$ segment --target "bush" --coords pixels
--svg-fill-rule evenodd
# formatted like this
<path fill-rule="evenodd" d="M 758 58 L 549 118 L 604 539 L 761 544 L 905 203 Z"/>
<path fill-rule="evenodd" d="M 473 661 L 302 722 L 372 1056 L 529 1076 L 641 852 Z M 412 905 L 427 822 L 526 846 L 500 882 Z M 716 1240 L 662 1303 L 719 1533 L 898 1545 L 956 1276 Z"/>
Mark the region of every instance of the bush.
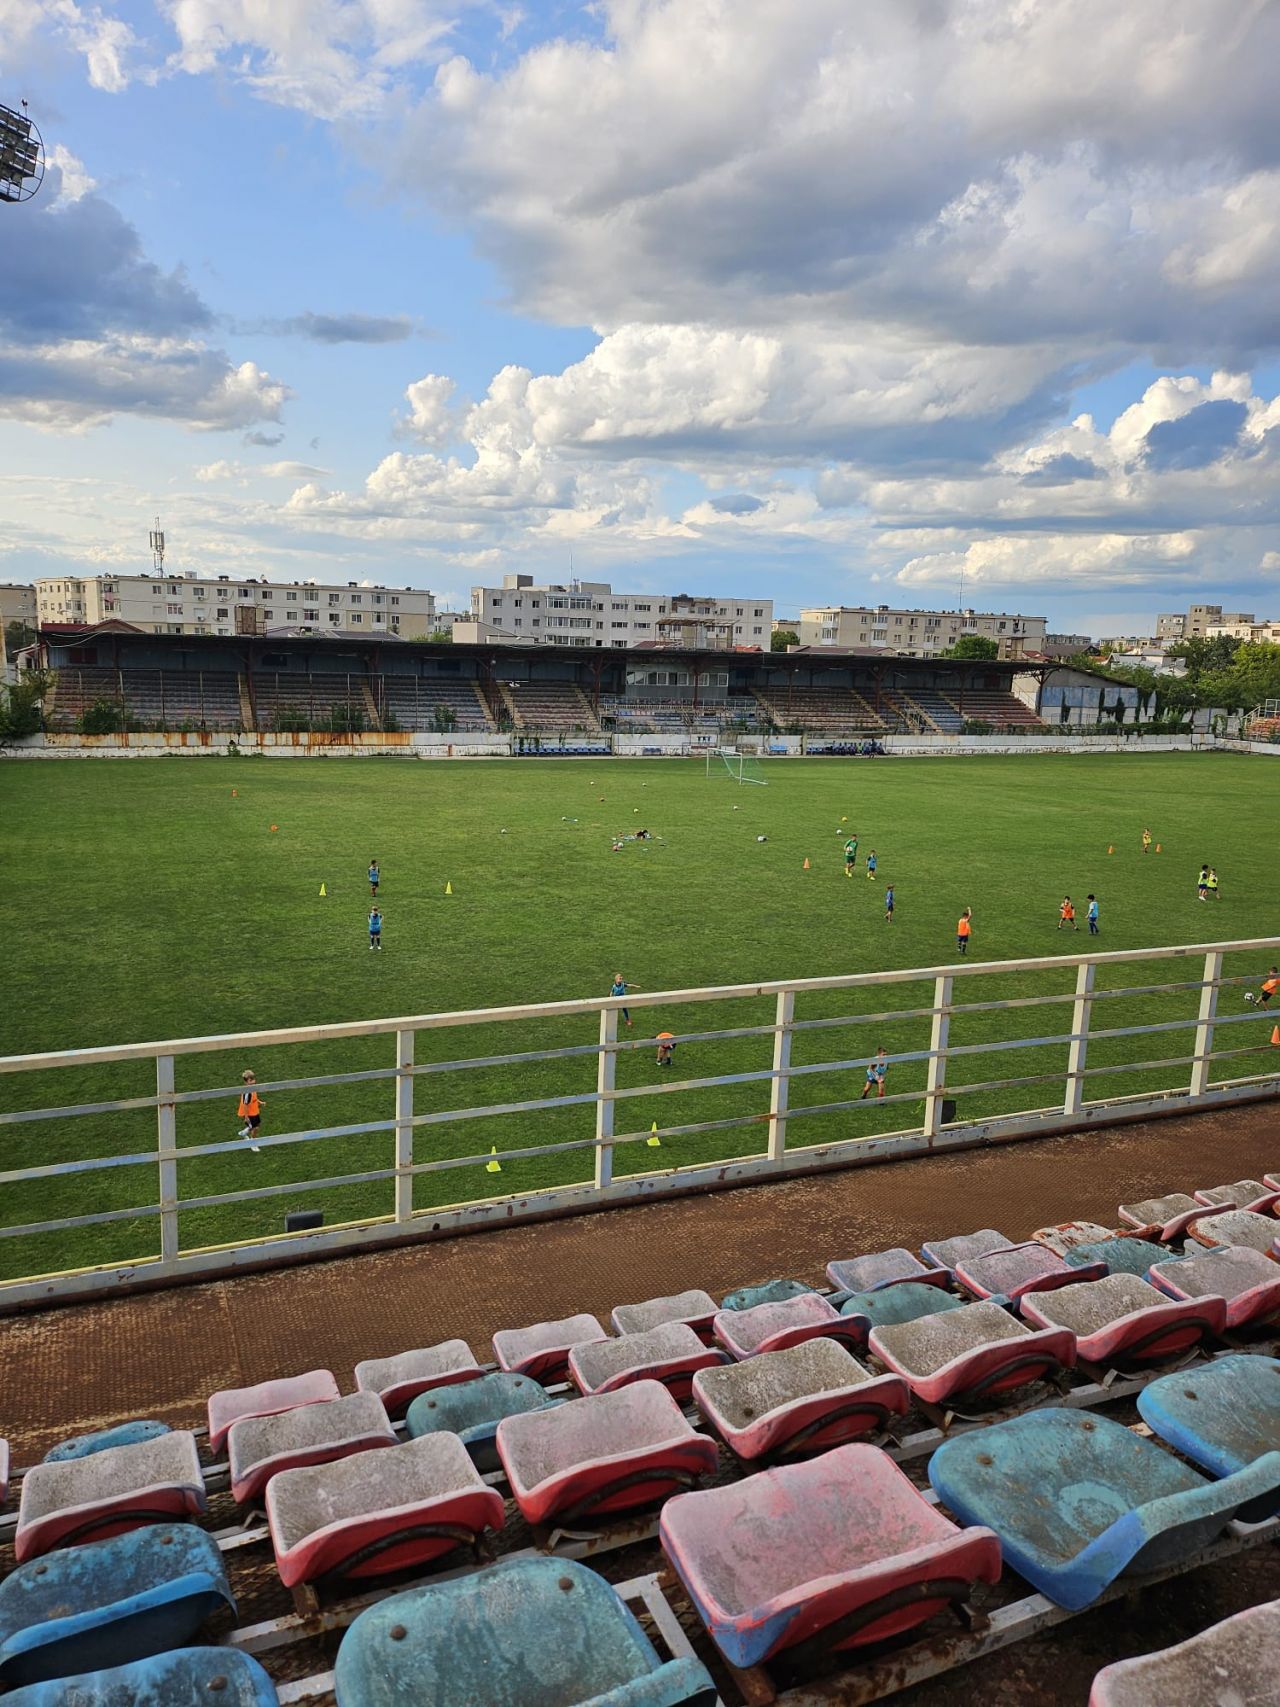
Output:
<path fill-rule="evenodd" d="M 995 727 L 991 722 L 975 719 L 967 719 L 963 721 L 962 733 L 969 735 L 987 735 L 995 733 Z"/>
<path fill-rule="evenodd" d="M 327 723 L 328 732 L 339 734 L 364 733 L 367 727 L 367 718 L 365 712 L 359 707 L 349 703 L 341 703 L 334 706 Z"/>
<path fill-rule="evenodd" d="M 433 708 L 433 723 L 435 732 L 441 734 L 449 733 L 455 730 L 457 725 L 457 716 L 454 708 L 438 702 Z"/>
<path fill-rule="evenodd" d="M 125 732 L 129 727 L 129 717 L 127 707 L 121 702 L 98 698 L 77 717 L 76 727 L 79 733 L 90 736 L 99 736 Z"/>
<path fill-rule="evenodd" d="M 393 712 L 389 710 L 384 713 L 382 721 L 384 732 L 389 733 L 399 732 L 401 727 L 397 718 Z"/>
<path fill-rule="evenodd" d="M 49 690 L 51 679 L 49 675 L 38 672 L 30 672 L 13 685 L 7 687 L 0 682 L 0 745 L 12 740 L 20 739 L 39 733 L 43 725 L 41 703 Z"/>
<path fill-rule="evenodd" d="M 276 721 L 277 731 L 290 733 L 299 732 L 309 732 L 312 726 L 309 717 L 300 711 L 286 709 L 279 712 Z"/>

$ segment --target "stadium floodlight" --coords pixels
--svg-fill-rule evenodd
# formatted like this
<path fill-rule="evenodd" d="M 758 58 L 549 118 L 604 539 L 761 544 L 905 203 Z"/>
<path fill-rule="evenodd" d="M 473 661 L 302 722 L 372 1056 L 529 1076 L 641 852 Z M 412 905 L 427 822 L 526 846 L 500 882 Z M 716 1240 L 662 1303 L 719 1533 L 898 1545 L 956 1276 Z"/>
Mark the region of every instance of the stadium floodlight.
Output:
<path fill-rule="evenodd" d="M 40 188 L 45 170 L 44 147 L 38 129 L 27 116 L 24 101 L 21 113 L 0 104 L 0 202 L 23 202 L 32 198 Z"/>

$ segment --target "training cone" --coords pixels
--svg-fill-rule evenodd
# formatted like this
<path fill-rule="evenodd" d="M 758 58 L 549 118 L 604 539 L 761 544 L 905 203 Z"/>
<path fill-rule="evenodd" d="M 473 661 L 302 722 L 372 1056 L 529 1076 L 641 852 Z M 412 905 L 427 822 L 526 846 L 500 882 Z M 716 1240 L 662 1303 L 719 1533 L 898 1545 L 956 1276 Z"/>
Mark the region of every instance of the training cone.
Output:
<path fill-rule="evenodd" d="M 661 1142 L 657 1134 L 658 1128 L 655 1120 L 651 1127 L 651 1133 L 646 1142 L 647 1147 L 661 1147 Z"/>
<path fill-rule="evenodd" d="M 319 895 L 320 898 L 325 898 L 327 894 L 325 883 L 320 884 Z"/>
<path fill-rule="evenodd" d="M 451 882 L 447 880 L 445 890 L 445 896 L 452 896 L 453 892 L 452 889 Z"/>
<path fill-rule="evenodd" d="M 1109 845 L 1107 851 L 1108 855 L 1112 855 L 1114 852 L 1114 845 Z"/>
<path fill-rule="evenodd" d="M 233 798 L 238 798 L 238 789 L 233 788 L 231 792 Z"/>
<path fill-rule="evenodd" d="M 279 827 L 275 824 L 270 825 L 270 831 L 273 833 L 277 832 Z"/>
<path fill-rule="evenodd" d="M 806 857 L 803 862 L 803 870 L 807 871 L 811 869 L 810 861 L 808 857 Z"/>
<path fill-rule="evenodd" d="M 1162 851 L 1161 844 L 1157 843 L 1155 847 L 1155 853 L 1159 855 Z"/>
<path fill-rule="evenodd" d="M 491 1147 L 490 1160 L 486 1165 L 486 1171 L 490 1173 L 498 1173 L 502 1172 L 501 1165 L 496 1158 L 497 1154 L 496 1147 Z"/>
<path fill-rule="evenodd" d="M 1276 1024 L 1271 1035 L 1271 1044 L 1280 1048 L 1280 1024 Z"/>

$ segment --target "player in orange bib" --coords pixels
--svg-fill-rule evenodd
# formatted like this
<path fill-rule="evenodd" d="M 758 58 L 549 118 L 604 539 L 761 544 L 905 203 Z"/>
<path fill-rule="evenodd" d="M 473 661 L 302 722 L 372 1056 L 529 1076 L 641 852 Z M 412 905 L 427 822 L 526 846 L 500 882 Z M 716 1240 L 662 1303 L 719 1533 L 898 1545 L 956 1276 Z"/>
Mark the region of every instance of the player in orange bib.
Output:
<path fill-rule="evenodd" d="M 1059 930 L 1068 925 L 1074 931 L 1078 929 L 1074 906 L 1069 896 L 1065 896 L 1060 906 L 1058 926 Z"/>
<path fill-rule="evenodd" d="M 238 1136 L 251 1140 L 257 1135 L 261 1120 L 261 1105 L 256 1086 L 256 1076 L 252 1070 L 246 1070 L 242 1075 L 243 1090 L 240 1095 L 238 1107 L 238 1117 L 242 1123 Z M 250 1148 L 255 1152 L 259 1152 L 260 1148 L 257 1144 L 251 1142 Z"/>
<path fill-rule="evenodd" d="M 1268 1008 L 1280 987 L 1280 972 L 1274 964 L 1270 969 L 1257 994 L 1246 992 L 1244 998 L 1246 1002 L 1264 1009 Z"/>
<path fill-rule="evenodd" d="M 971 924 L 972 912 L 971 908 L 965 908 L 960 917 L 957 924 L 957 950 L 962 955 L 967 955 L 971 932 Z"/>

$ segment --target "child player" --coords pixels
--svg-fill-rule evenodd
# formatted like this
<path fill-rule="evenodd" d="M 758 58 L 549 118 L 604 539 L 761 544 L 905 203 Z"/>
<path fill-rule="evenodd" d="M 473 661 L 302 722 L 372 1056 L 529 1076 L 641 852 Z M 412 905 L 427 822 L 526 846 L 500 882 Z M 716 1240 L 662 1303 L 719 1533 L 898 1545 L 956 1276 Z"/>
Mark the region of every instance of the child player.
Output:
<path fill-rule="evenodd" d="M 887 923 L 893 924 L 895 901 L 895 888 L 891 885 L 886 888 L 885 901 L 885 915 Z"/>
<path fill-rule="evenodd" d="M 967 955 L 972 926 L 971 927 L 972 912 L 971 908 L 965 908 L 958 921 L 957 928 L 957 950 L 962 955 Z"/>
<path fill-rule="evenodd" d="M 628 986 L 623 977 L 622 971 L 617 971 L 610 990 L 610 995 L 615 998 L 625 997 L 628 992 Z M 626 1027 L 632 1027 L 632 1022 L 628 1010 L 625 1006 L 619 1010 Z"/>
<path fill-rule="evenodd" d="M 1074 931 L 1078 929 L 1074 906 L 1069 896 L 1064 896 L 1059 911 L 1058 930 L 1068 925 Z"/>
<path fill-rule="evenodd" d="M 1265 1009 L 1269 1008 L 1272 1000 L 1280 986 L 1280 973 L 1274 964 L 1270 969 L 1257 994 L 1246 991 L 1244 997 L 1246 1003 Z"/>
<path fill-rule="evenodd" d="M 238 1117 L 242 1123 L 238 1137 L 251 1140 L 258 1134 L 261 1118 L 261 1104 L 256 1087 L 256 1076 L 252 1070 L 245 1070 L 242 1074 L 243 1089 L 240 1095 L 238 1106 Z M 250 1147 L 256 1154 L 261 1148 L 251 1141 Z"/>
<path fill-rule="evenodd" d="M 1141 838 L 1142 846 L 1142 850 L 1144 854 L 1149 853 L 1152 841 L 1152 835 L 1148 827 L 1144 827 Z"/>
<path fill-rule="evenodd" d="M 370 863 L 367 874 L 370 885 L 370 892 L 372 897 L 376 898 L 379 889 L 380 877 L 379 867 L 377 859 L 373 859 Z"/>
<path fill-rule="evenodd" d="M 873 849 L 868 853 L 866 873 L 868 880 L 874 880 L 877 868 L 877 852 Z"/>
<path fill-rule="evenodd" d="M 858 839 L 857 834 L 853 834 L 846 840 L 844 849 L 845 863 L 845 877 L 852 877 L 857 861 Z"/>
<path fill-rule="evenodd" d="M 382 915 L 376 903 L 369 913 L 368 921 L 369 939 L 369 949 L 381 951 Z"/>
<path fill-rule="evenodd" d="M 877 1100 L 885 1097 L 885 1083 L 887 1071 L 887 1061 L 884 1046 L 878 1046 L 875 1059 L 866 1068 L 866 1078 L 860 1100 L 864 1100 L 875 1088 Z"/>
<path fill-rule="evenodd" d="M 1099 934 L 1099 905 L 1095 896 L 1092 892 L 1087 898 L 1087 910 L 1086 914 L 1089 934 L 1095 935 Z"/>

